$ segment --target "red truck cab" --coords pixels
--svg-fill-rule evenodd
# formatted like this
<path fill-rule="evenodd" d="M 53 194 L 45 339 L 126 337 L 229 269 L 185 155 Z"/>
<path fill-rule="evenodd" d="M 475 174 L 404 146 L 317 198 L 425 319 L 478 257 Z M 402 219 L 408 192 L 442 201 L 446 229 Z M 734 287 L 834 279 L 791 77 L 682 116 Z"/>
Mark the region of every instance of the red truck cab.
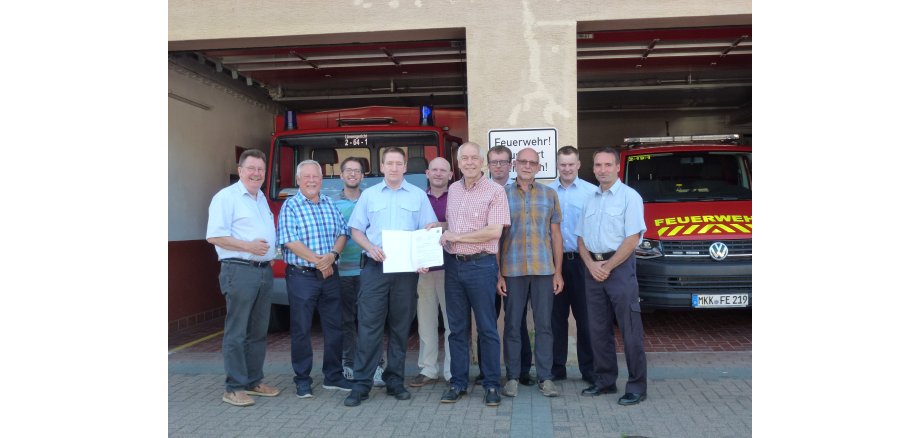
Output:
<path fill-rule="evenodd" d="M 289 112 L 275 117 L 275 131 L 272 136 L 265 193 L 277 224 L 280 208 L 286 198 L 295 195 L 299 189 L 295 179 L 296 165 L 304 160 L 311 159 L 320 163 L 323 171 L 323 185 L 321 193 L 330 196 L 343 190 L 340 163 L 348 157 L 358 157 L 365 171 L 361 186 L 362 190 L 383 181 L 383 173 L 380 166 L 383 151 L 390 146 L 401 147 L 408 155 L 405 179 L 423 190 L 427 188 L 426 172 L 429 160 L 439 156 L 449 160 L 456 170 L 456 152 L 466 135 L 467 123 L 465 110 L 432 108 L 427 106 L 417 107 L 392 107 L 371 106 L 358 108 L 305 113 Z M 272 330 L 285 329 L 288 312 L 288 299 L 284 273 L 286 267 L 279 248 L 273 268 L 275 277 L 273 291 Z"/>
<path fill-rule="evenodd" d="M 733 134 L 671 137 L 626 138 L 627 146 L 621 150 L 620 179 L 642 196 L 647 230 L 636 252 L 636 268 L 642 309 L 669 308 L 673 309 L 751 307 L 752 277 L 752 146 L 740 145 L 740 135 Z"/>

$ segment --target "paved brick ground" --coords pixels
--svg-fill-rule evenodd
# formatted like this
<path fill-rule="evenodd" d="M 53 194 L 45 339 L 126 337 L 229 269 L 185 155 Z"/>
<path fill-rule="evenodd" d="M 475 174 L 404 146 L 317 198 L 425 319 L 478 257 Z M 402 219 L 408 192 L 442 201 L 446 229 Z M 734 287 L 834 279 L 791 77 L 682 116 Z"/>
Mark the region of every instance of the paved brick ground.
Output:
<path fill-rule="evenodd" d="M 521 387 L 518 398 L 505 398 L 498 408 L 486 408 L 482 402 L 483 391 L 479 386 L 457 404 L 439 404 L 439 399 L 446 386 L 445 382 L 410 390 L 413 399 L 398 402 L 378 388 L 372 391 L 370 400 L 353 409 L 341 405 L 347 393 L 314 387 L 315 398 L 303 400 L 295 397 L 290 364 L 288 333 L 271 333 L 265 366 L 266 382 L 284 389 L 276 398 L 256 398 L 257 405 L 240 409 L 220 401 L 224 377 L 220 349 L 222 322 L 214 321 L 169 336 L 169 383 L 169 435 L 174 436 L 219 436 L 276 437 L 280 436 L 385 437 L 618 437 L 622 436 L 667 437 L 742 437 L 751 435 L 751 310 L 706 312 L 660 312 L 644 315 L 649 366 L 649 399 L 633 408 L 616 405 L 617 396 L 582 397 L 579 392 L 587 385 L 579 379 L 572 349 L 568 372 L 570 379 L 559 384 L 561 397 L 550 399 L 542 396 L 536 387 Z M 319 330 L 314 330 L 314 381 L 321 382 L 322 339 Z M 406 375 L 417 375 L 418 338 L 414 334 L 410 340 Z M 627 374 L 623 354 L 618 355 L 621 370 L 618 385 L 622 389 Z M 190 346 L 192 342 L 211 335 L 215 336 Z M 471 375 L 479 373 L 474 366 Z"/>
<path fill-rule="evenodd" d="M 586 385 L 578 379 L 577 367 L 569 366 L 570 379 L 560 383 L 561 397 L 550 399 L 542 396 L 535 387 L 522 387 L 518 398 L 504 398 L 499 408 L 486 408 L 482 402 L 483 391 L 479 386 L 457 404 L 441 404 L 437 401 L 447 385 L 443 382 L 421 388 L 409 388 L 413 398 L 407 401 L 398 401 L 385 395 L 382 389 L 373 389 L 370 399 L 354 409 L 341 405 L 347 393 L 314 387 L 315 398 L 302 400 L 294 397 L 288 353 L 272 351 L 265 361 L 266 382 L 284 389 L 280 396 L 272 398 L 256 398 L 256 406 L 240 408 L 220 402 L 224 379 L 221 358 L 219 352 L 192 352 L 183 350 L 169 356 L 169 432 L 171 436 L 291 436 L 350 437 L 354 436 L 465 437 L 600 437 L 623 436 L 668 437 L 742 437 L 751 435 L 751 352 L 649 353 L 649 398 L 638 406 L 623 407 L 616 404 L 617 396 L 583 397 L 579 393 Z M 416 374 L 417 351 L 410 351 L 407 361 L 407 376 Z M 625 385 L 624 358 L 620 355 L 621 375 L 617 386 Z M 314 379 L 321 383 L 320 356 L 314 368 Z"/>

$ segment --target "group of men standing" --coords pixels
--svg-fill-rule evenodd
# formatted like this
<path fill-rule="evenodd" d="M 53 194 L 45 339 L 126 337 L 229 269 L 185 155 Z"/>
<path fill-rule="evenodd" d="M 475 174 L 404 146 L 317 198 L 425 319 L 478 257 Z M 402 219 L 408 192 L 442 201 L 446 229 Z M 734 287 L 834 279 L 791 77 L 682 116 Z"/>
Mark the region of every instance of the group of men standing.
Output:
<path fill-rule="evenodd" d="M 487 153 L 492 180 L 483 174 L 483 155 L 477 143 L 464 143 L 456 153 L 462 177 L 450 186 L 451 164 L 441 157 L 429 161 L 427 192 L 405 181 L 407 157 L 401 148 L 387 148 L 380 157 L 384 181 L 361 192 L 359 185 L 365 171 L 360 160 L 350 158 L 341 163 L 344 191 L 334 200 L 320 193 L 323 172 L 320 163 L 307 159 L 296 166 L 298 193 L 285 201 L 279 214 L 277 239 L 266 201 L 260 190 L 266 165 L 264 153 L 246 150 L 240 160 L 240 181 L 214 196 L 209 211 L 208 241 L 215 244 L 221 264 L 221 286 L 228 308 L 223 346 L 227 376 L 223 401 L 242 407 L 255 403 L 249 396 L 275 396 L 281 391 L 262 383 L 271 281 L 270 265 L 276 240 L 287 264 L 286 277 L 291 310 L 291 353 L 297 397 L 312 398 L 310 331 L 314 309 L 319 311 L 324 339 L 323 388 L 350 392 L 343 404 L 353 407 L 368 399 L 371 386 L 386 386 L 386 394 L 403 401 L 411 397 L 404 374 L 407 344 L 413 316 L 418 316 L 420 374 L 407 381 L 412 388 L 436 383 L 441 373 L 449 384 L 440 402 L 455 403 L 468 392 L 471 330 L 475 320 L 480 372 L 486 406 L 499 406 L 502 396 L 517 397 L 519 384 L 539 384 L 539 391 L 551 398 L 560 394 L 553 381 L 566 380 L 569 309 L 577 322 L 577 356 L 582 378 L 590 384 L 581 394 L 591 396 L 616 393 L 617 364 L 613 330 L 616 323 L 623 332 L 629 377 L 622 405 L 637 404 L 646 398 L 646 366 L 633 252 L 645 231 L 641 197 L 618 180 L 618 154 L 609 147 L 594 153 L 594 169 L 600 188 L 578 178 L 578 150 L 568 145 L 557 152 L 559 179 L 548 185 L 535 182 L 541 164 L 536 150 L 523 148 L 512 161 L 511 150 L 498 146 Z M 441 226 L 445 265 L 411 272 L 385 273 L 381 231 L 428 229 Z M 505 385 L 501 386 L 500 354 L 502 343 L 496 326 L 503 300 L 504 314 Z M 445 322 L 445 362 L 438 373 L 438 311 Z M 536 332 L 532 350 L 526 325 L 529 302 Z M 382 366 L 384 328 L 389 329 L 386 368 Z M 513 163 L 517 178 L 508 182 L 508 169 Z M 536 367 L 536 382 L 530 375 L 531 360 Z"/>

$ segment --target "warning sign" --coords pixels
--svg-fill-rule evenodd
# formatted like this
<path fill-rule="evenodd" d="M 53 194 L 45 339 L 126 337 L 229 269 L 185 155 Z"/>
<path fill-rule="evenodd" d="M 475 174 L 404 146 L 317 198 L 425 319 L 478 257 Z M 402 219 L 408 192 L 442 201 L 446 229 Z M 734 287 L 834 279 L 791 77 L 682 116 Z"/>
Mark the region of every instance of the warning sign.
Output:
<path fill-rule="evenodd" d="M 500 146 L 508 147 L 512 152 L 512 160 L 510 174 L 510 178 L 514 178 L 516 174 L 513 161 L 520 150 L 527 148 L 532 148 L 538 153 L 540 164 L 540 169 L 535 178 L 553 179 L 557 177 L 556 164 L 557 138 L 557 132 L 555 128 L 533 128 L 531 129 L 495 129 L 489 130 L 489 148 Z"/>

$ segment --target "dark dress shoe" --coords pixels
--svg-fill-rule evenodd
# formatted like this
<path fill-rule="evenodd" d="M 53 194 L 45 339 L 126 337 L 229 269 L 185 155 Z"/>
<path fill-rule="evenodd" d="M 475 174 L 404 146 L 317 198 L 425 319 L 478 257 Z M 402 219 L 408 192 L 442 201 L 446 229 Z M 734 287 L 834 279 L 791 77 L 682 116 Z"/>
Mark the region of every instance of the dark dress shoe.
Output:
<path fill-rule="evenodd" d="M 394 397 L 398 400 L 407 400 L 411 398 L 411 394 L 405 387 L 401 385 L 397 387 L 388 387 L 386 390 L 386 394 Z"/>
<path fill-rule="evenodd" d="M 558 381 L 563 381 L 567 379 L 567 376 L 565 375 L 553 375 L 551 378 L 551 380 L 555 382 Z"/>
<path fill-rule="evenodd" d="M 501 403 L 501 398 L 496 388 L 490 388 L 486 390 L 484 398 L 484 403 L 488 406 L 497 406 Z"/>
<path fill-rule="evenodd" d="M 644 393 L 641 394 L 637 393 L 627 393 L 618 400 L 618 404 L 626 406 L 633 405 L 637 404 L 646 399 L 647 395 Z"/>
<path fill-rule="evenodd" d="M 467 393 L 465 390 L 460 390 L 455 387 L 451 387 L 446 391 L 444 392 L 441 398 L 441 403 L 453 403 L 457 402 L 461 397 Z"/>
<path fill-rule="evenodd" d="M 600 388 L 596 385 L 592 385 L 587 388 L 581 391 L 581 394 L 585 396 L 598 396 L 608 394 L 614 394 L 618 391 L 615 385 L 604 388 Z"/>
<path fill-rule="evenodd" d="M 535 379 L 528 374 L 527 374 L 520 376 L 519 383 L 522 385 L 528 386 L 532 386 L 536 384 L 537 383 Z"/>
<path fill-rule="evenodd" d="M 348 407 L 352 407 L 360 405 L 362 400 L 366 400 L 370 397 L 367 392 L 352 391 L 346 398 L 344 401 L 344 405 Z"/>

